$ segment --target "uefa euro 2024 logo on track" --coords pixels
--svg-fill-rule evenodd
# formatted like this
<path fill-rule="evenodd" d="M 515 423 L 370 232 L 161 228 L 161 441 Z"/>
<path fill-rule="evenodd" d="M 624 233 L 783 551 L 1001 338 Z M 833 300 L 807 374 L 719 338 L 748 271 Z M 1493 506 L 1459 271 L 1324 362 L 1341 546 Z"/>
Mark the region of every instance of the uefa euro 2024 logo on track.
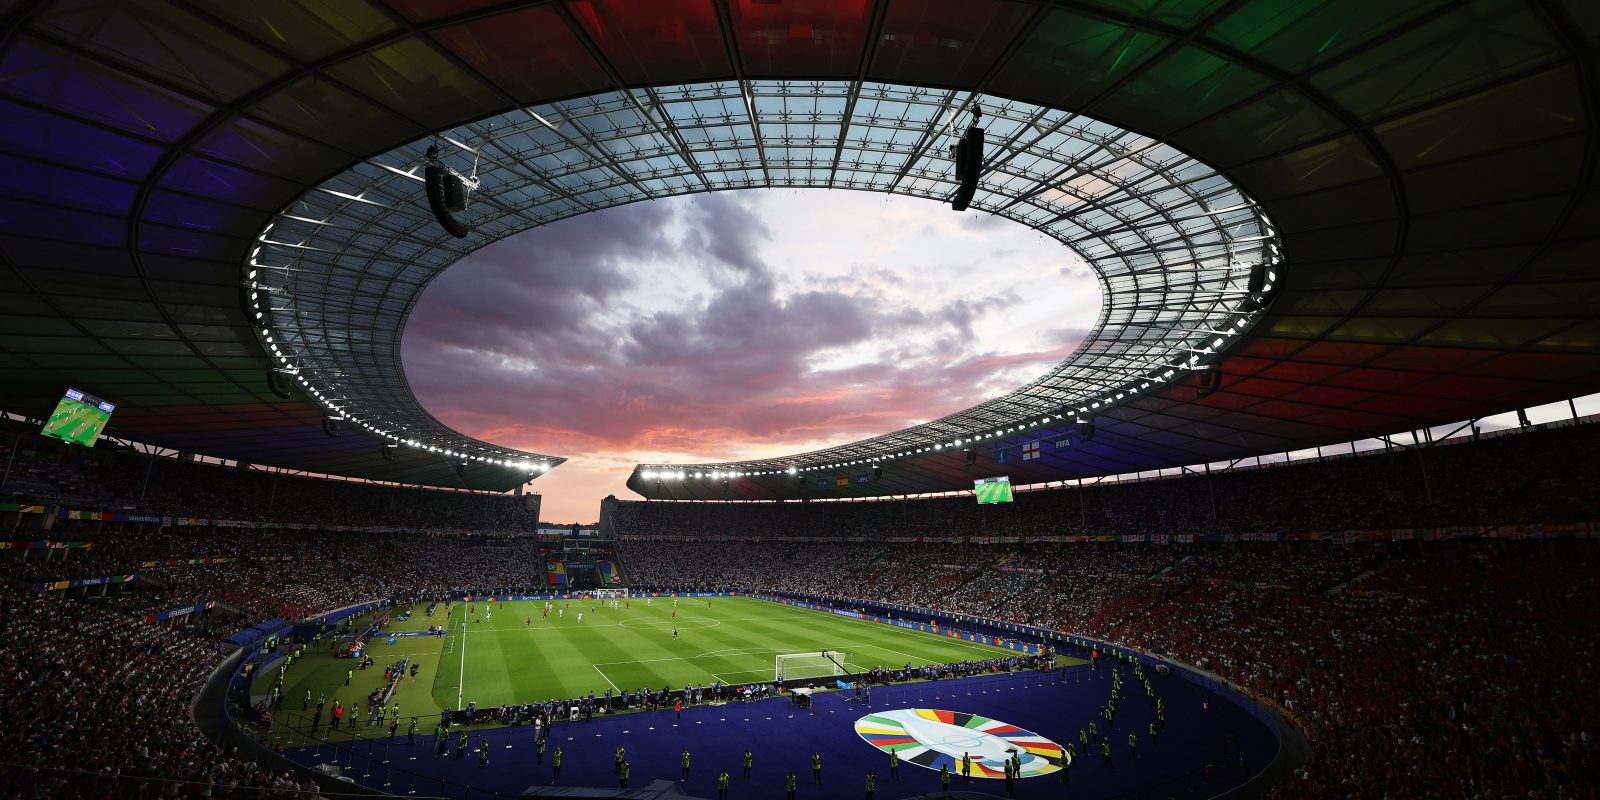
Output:
<path fill-rule="evenodd" d="M 901 760 L 934 770 L 946 765 L 952 774 L 959 774 L 963 753 L 971 757 L 973 777 L 1004 778 L 1004 762 L 1015 755 L 1021 762 L 1019 777 L 1036 777 L 1060 770 L 1067 755 L 1059 744 L 1030 731 L 979 715 L 931 709 L 901 709 L 865 715 L 856 721 L 855 730 L 868 743 L 884 751 L 895 751 Z"/>

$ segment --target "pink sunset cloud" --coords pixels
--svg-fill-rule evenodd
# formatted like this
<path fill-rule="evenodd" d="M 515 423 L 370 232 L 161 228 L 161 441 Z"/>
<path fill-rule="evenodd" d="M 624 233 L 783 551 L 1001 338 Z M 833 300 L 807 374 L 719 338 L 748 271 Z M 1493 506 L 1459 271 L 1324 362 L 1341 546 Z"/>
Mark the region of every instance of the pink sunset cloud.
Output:
<path fill-rule="evenodd" d="M 768 222 L 773 210 L 756 194 L 703 195 L 690 202 L 657 201 L 579 217 L 494 243 L 464 259 L 435 281 L 413 312 L 402 343 L 407 376 L 418 398 L 434 415 L 457 430 L 499 444 L 565 456 L 571 461 L 537 481 L 548 521 L 592 521 L 605 494 L 632 495 L 623 485 L 634 463 L 716 461 L 780 455 L 870 436 L 941 416 L 1022 385 L 1075 349 L 1094 314 L 995 335 L 991 328 L 1023 303 L 1007 280 L 979 280 L 970 289 L 945 280 L 922 286 L 903 270 L 884 271 L 885 280 L 875 280 L 876 267 L 831 266 L 814 271 L 786 230 Z M 884 257 L 911 261 L 939 258 L 939 239 L 923 231 L 916 240 L 928 249 Z M 1059 258 L 1063 248 L 1050 242 L 1047 258 Z"/>

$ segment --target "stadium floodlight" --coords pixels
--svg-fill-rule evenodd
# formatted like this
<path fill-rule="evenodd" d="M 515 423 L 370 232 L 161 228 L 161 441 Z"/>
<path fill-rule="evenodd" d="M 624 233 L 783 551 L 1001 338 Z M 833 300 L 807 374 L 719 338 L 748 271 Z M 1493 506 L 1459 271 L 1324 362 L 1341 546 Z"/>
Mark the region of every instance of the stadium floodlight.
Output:
<path fill-rule="evenodd" d="M 798 470 L 795 466 L 791 465 L 787 469 L 788 474 L 793 475 L 797 474 Z"/>

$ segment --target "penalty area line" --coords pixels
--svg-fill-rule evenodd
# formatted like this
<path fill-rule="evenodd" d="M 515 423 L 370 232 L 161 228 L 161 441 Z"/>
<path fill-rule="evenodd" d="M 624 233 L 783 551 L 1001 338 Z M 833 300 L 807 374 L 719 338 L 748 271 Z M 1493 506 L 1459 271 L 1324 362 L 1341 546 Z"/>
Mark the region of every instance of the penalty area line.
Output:
<path fill-rule="evenodd" d="M 612 681 L 609 678 L 599 666 L 594 664 L 590 664 L 613 689 L 615 691 L 620 692 L 623 690 Z"/>

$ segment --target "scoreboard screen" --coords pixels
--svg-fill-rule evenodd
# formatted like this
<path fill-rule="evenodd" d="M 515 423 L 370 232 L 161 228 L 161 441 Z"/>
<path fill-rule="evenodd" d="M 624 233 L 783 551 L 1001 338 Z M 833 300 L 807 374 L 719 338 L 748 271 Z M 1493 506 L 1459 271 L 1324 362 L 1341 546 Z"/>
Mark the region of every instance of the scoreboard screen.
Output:
<path fill-rule="evenodd" d="M 974 493 L 979 504 L 993 504 L 1013 502 L 1012 488 L 1008 476 L 979 479 L 974 481 Z"/>
<path fill-rule="evenodd" d="M 92 447 L 98 439 L 115 408 L 113 404 L 69 387 L 42 430 L 43 435 L 67 442 L 80 444 L 86 447 Z"/>

